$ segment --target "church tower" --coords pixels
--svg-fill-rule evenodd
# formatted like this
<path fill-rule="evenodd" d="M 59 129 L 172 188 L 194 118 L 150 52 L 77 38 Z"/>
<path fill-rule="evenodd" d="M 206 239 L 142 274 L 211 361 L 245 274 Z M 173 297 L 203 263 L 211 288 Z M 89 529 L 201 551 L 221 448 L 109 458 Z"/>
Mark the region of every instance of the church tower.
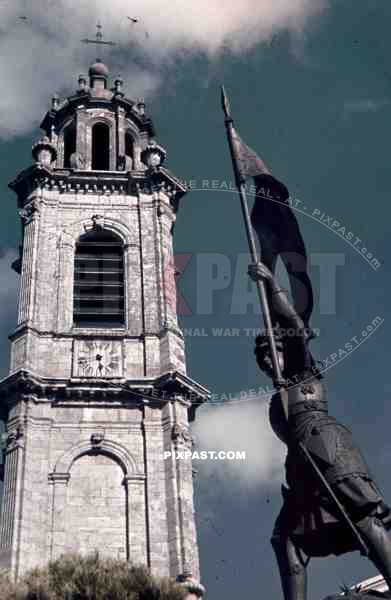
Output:
<path fill-rule="evenodd" d="M 175 315 L 176 289 L 172 239 L 176 213 L 186 187 L 164 166 L 166 151 L 156 143 L 153 126 L 142 101 L 134 102 L 122 92 L 123 81 L 118 77 L 110 88 L 108 67 L 99 60 L 89 69 L 89 77 L 79 76 L 77 91 L 65 100 L 55 96 L 41 126 L 46 134 L 32 148 L 35 164 L 20 173 L 10 186 L 17 196 L 22 232 L 21 258 L 12 265 L 21 277 L 17 327 L 11 335 L 11 362 L 9 375 L 0 384 L 2 417 L 7 423 L 4 483 L 0 533 L 0 567 L 11 569 L 15 577 L 66 552 L 92 552 L 149 566 L 153 574 L 186 580 L 195 597 L 201 595 L 193 498 L 191 458 L 173 459 L 174 451 L 190 449 L 192 442 L 189 427 L 197 406 L 208 398 L 208 391 L 186 375 L 184 340 Z"/>

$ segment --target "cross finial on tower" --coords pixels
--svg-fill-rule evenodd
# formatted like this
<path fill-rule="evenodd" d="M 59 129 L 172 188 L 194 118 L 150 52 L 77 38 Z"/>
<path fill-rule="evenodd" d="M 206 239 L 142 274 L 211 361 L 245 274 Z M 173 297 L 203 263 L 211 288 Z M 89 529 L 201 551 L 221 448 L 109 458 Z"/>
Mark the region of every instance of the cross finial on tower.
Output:
<path fill-rule="evenodd" d="M 102 27 L 101 23 L 98 21 L 96 26 L 97 30 L 96 37 L 96 41 L 101 42 L 103 38 Z"/>
<path fill-rule="evenodd" d="M 93 39 L 85 38 L 80 41 L 87 44 L 106 45 L 112 46 L 116 45 L 116 42 L 103 40 L 102 26 L 100 22 L 98 21 L 96 26 L 97 30 L 96 34 L 95 39 Z"/>

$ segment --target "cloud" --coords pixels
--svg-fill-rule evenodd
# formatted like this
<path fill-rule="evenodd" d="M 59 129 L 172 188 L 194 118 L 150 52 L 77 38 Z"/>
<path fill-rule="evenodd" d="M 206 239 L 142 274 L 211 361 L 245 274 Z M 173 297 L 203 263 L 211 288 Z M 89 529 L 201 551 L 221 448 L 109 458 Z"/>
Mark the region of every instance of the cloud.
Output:
<path fill-rule="evenodd" d="M 267 39 L 280 30 L 287 29 L 297 32 L 302 30 L 309 18 L 320 13 L 326 6 L 328 0 L 243 0 L 238 3 L 221 0 L 175 0 L 162 4 L 160 0 L 134 0 L 131 4 L 126 0 L 85 0 L 81 2 L 66 0 L 39 0 L 26 4 L 25 0 L 9 0 L 1 5 L 0 41 L 2 94 L 0 100 L 0 135 L 5 138 L 23 133 L 38 125 L 50 97 L 56 91 L 69 92 L 79 73 L 85 71 L 86 67 L 96 55 L 95 47 L 81 44 L 82 38 L 95 36 L 95 22 L 99 19 L 104 25 L 104 37 L 118 43 L 115 47 L 103 47 L 103 58 L 110 64 L 120 67 L 124 78 L 129 82 L 130 92 L 133 97 L 149 94 L 161 84 L 161 70 L 164 65 L 173 65 L 178 55 L 185 59 L 194 52 L 206 52 L 211 59 L 223 51 L 240 53 Z M 127 16 L 140 18 L 138 23 L 132 24 Z M 23 15 L 28 20 L 20 20 Z"/>
<path fill-rule="evenodd" d="M 199 452 L 203 450 L 246 451 L 246 460 L 215 460 L 211 459 L 195 461 L 196 468 L 202 468 L 203 475 L 221 478 L 228 478 L 230 485 L 236 484 L 239 488 L 256 486 L 262 484 L 271 488 L 280 485 L 283 478 L 283 469 L 285 457 L 285 447 L 274 434 L 269 424 L 268 413 L 268 402 L 258 399 L 252 401 L 229 403 L 218 405 L 207 405 L 199 409 L 193 429 L 196 440 L 194 450 Z"/>
<path fill-rule="evenodd" d="M 17 314 L 17 293 L 19 282 L 19 277 L 11 268 L 11 263 L 16 259 L 17 255 L 15 250 L 8 249 L 6 250 L 0 250 L 0 376 L 6 375 L 9 368 L 9 345 L 8 336 L 14 328 L 15 330 Z"/>

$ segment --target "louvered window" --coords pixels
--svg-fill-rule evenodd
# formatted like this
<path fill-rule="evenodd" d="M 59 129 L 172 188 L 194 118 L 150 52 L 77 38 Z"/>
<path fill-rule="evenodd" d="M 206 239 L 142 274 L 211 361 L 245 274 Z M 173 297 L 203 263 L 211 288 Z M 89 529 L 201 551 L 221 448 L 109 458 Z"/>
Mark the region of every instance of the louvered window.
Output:
<path fill-rule="evenodd" d="M 122 241 L 114 234 L 106 230 L 99 230 L 90 232 L 82 236 L 76 246 L 75 257 L 74 288 L 74 323 L 79 326 L 112 326 L 122 326 L 124 322 L 124 270 L 123 247 Z"/>

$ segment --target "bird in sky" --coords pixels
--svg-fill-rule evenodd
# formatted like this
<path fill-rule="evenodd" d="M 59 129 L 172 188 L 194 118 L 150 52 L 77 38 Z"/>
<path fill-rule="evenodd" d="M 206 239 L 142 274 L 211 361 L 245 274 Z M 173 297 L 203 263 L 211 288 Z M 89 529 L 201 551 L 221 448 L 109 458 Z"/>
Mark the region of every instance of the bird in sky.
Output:
<path fill-rule="evenodd" d="M 132 24 L 136 24 L 140 22 L 140 20 L 139 18 L 127 16 L 127 18 Z M 144 31 L 145 38 L 148 39 L 149 39 L 150 35 L 148 31 Z"/>
<path fill-rule="evenodd" d="M 24 21 L 28 21 L 28 20 L 27 16 L 21 15 L 23 16 L 18 16 L 18 20 Z"/>

